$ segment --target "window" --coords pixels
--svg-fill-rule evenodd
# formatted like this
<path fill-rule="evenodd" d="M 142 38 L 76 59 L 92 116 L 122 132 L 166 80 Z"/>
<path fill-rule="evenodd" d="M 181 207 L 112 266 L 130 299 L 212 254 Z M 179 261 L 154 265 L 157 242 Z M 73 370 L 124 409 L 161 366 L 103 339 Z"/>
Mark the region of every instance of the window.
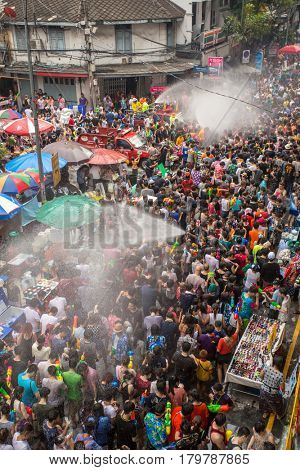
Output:
<path fill-rule="evenodd" d="M 173 23 L 167 23 L 167 46 L 170 47 L 174 47 L 174 36 L 173 31 L 174 33 Z"/>
<path fill-rule="evenodd" d="M 26 51 L 26 42 L 25 29 L 20 27 L 16 27 L 15 30 L 16 43 L 16 47 L 18 50 L 22 50 Z"/>
<path fill-rule="evenodd" d="M 54 50 L 52 51 L 58 50 L 62 51 L 65 50 L 65 41 L 64 30 L 63 30 L 59 28 L 49 28 L 48 30 L 49 40 L 50 50 Z"/>
<path fill-rule="evenodd" d="M 229 0 L 219 0 L 219 7 L 221 8 L 228 7 L 229 5 Z"/>
<path fill-rule="evenodd" d="M 118 139 L 116 143 L 116 147 L 118 148 L 122 148 L 127 150 L 131 150 L 131 146 L 127 141 L 122 139 Z"/>
<path fill-rule="evenodd" d="M 192 2 L 192 25 L 193 27 L 196 23 L 197 8 L 197 4 L 196 2 Z"/>
<path fill-rule="evenodd" d="M 132 42 L 131 25 L 116 25 L 115 27 L 116 43 L 116 52 L 124 53 L 127 52 L 131 52 L 132 50 Z"/>
<path fill-rule="evenodd" d="M 217 11 L 213 10 L 211 12 L 211 27 L 215 26 L 216 24 L 216 12 Z"/>

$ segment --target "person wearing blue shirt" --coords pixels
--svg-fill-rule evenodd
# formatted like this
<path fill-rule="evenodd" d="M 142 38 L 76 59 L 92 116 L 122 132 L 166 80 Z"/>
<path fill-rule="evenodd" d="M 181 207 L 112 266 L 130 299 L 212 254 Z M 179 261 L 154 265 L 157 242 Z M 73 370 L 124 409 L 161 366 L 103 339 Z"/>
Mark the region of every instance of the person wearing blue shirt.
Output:
<path fill-rule="evenodd" d="M 40 398 L 39 391 L 35 380 L 38 369 L 37 364 L 31 364 L 25 372 L 21 372 L 18 376 L 18 385 L 23 387 L 23 391 L 22 402 L 28 407 L 32 408 L 33 404 L 37 402 Z"/>

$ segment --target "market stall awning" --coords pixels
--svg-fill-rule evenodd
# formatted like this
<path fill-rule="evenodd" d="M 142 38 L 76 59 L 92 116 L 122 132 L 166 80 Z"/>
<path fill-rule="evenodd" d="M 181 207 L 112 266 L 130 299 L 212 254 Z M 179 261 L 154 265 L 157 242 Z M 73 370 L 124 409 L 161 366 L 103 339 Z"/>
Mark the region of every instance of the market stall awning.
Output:
<path fill-rule="evenodd" d="M 125 156 L 120 152 L 113 150 L 99 148 L 101 149 L 95 149 L 93 153 L 93 157 L 89 160 L 88 164 L 93 165 L 109 165 L 118 164 L 127 160 L 127 157 Z"/>
<path fill-rule="evenodd" d="M 154 63 L 132 64 L 126 64 L 103 66 L 96 68 L 96 76 L 101 77 L 109 78 L 114 77 L 131 77 L 152 75 L 159 74 L 165 74 L 172 73 L 181 74 L 192 69 L 195 65 L 199 65 L 199 60 L 186 60 L 176 59 L 176 60 Z"/>
<path fill-rule="evenodd" d="M 38 71 L 34 73 L 36 76 L 47 77 L 52 77 L 71 78 L 87 78 L 89 74 L 85 73 L 80 73 L 60 72 L 50 72 Z"/>

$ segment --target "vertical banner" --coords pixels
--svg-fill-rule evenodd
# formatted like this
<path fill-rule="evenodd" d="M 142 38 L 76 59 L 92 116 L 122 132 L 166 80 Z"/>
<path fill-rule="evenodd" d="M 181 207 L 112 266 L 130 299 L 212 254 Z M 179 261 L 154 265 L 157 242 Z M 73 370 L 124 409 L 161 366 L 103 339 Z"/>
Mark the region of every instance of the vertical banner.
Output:
<path fill-rule="evenodd" d="M 264 55 L 262 51 L 258 51 L 256 54 L 255 59 L 255 67 L 257 71 L 257 72 L 261 73 L 263 68 L 263 63 Z"/>

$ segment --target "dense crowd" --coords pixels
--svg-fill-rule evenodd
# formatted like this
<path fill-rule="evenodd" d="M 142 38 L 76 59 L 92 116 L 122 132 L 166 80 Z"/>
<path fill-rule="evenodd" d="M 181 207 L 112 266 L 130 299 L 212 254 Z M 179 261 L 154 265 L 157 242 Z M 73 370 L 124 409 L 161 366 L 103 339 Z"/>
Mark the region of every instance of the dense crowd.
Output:
<path fill-rule="evenodd" d="M 300 311 L 299 283 L 300 267 L 300 250 L 297 242 L 281 250 L 281 233 L 295 231 L 299 226 L 300 203 L 299 196 L 299 84 L 296 78 L 283 73 L 276 64 L 258 81 L 257 100 L 267 108 L 248 129 L 229 131 L 218 137 L 218 143 L 207 143 L 209 131 L 193 123 L 182 123 L 174 116 L 163 122 L 153 107 L 140 109 L 145 112 L 144 127 L 136 129 L 146 141 L 151 155 L 141 171 L 136 160 L 131 169 L 123 166 L 104 202 L 112 204 L 122 200 L 154 216 L 181 227 L 185 234 L 169 243 L 158 241 L 122 251 L 108 250 L 113 263 L 106 263 L 104 280 L 93 280 L 94 289 L 90 288 L 90 272 L 97 262 L 87 253 L 81 253 L 72 267 L 62 260 L 54 262 L 49 275 L 60 281 L 60 288 L 49 302 L 34 298 L 24 309 L 26 323 L 15 329 L 9 341 L 0 341 L 0 383 L 2 398 L 0 425 L 0 449 L 220 449 L 275 449 L 274 435 L 266 430 L 266 418 L 274 412 L 280 420 L 284 418 L 282 357 L 277 355 L 261 372 L 262 383 L 259 402 L 261 417 L 250 430 L 246 425 L 229 432 L 230 420 L 226 414 L 236 406 L 224 387 L 226 373 L 236 347 L 253 314 L 266 315 L 281 322 L 292 322 L 294 314 Z M 84 129 L 92 132 L 98 126 L 126 127 L 134 124 L 133 106 L 137 99 L 120 96 L 114 100 L 107 96 L 95 112 L 69 117 L 68 123 L 62 124 L 53 102 L 40 89 L 37 102 L 40 113 L 54 124 L 54 132 L 43 140 L 74 139 Z M 8 140 L 2 134 L 2 140 L 12 152 L 31 144 L 21 139 Z M 80 173 L 79 182 L 82 190 L 88 188 L 89 173 Z M 26 96 L 23 106 L 26 115 L 31 115 L 30 102 Z M 1 286 L 0 295 L 7 300 L 5 290 Z M 167 172 L 163 174 L 158 168 L 159 162 Z M 89 107 L 83 95 L 80 104 Z"/>

